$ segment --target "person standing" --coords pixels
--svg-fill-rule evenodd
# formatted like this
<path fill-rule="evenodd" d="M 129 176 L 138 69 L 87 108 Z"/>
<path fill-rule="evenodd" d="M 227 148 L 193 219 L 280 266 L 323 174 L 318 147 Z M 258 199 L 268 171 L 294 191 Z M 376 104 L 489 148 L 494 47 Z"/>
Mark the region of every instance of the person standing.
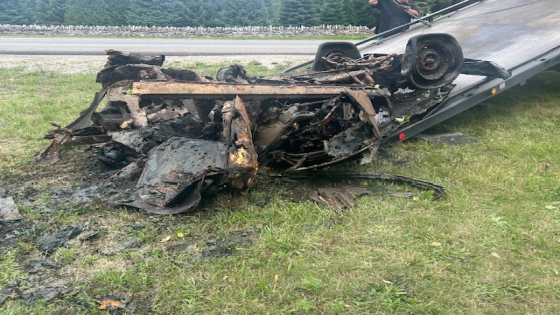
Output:
<path fill-rule="evenodd" d="M 409 23 L 413 17 L 419 17 L 419 8 L 413 3 L 411 3 L 407 0 L 369 0 L 369 4 L 377 6 L 380 11 L 380 15 L 375 28 L 375 34 L 379 34 L 399 26 Z M 386 34 L 382 37 L 387 37 L 399 33 L 409 28 L 407 27 Z M 390 3 L 395 1 L 397 3 Z"/>

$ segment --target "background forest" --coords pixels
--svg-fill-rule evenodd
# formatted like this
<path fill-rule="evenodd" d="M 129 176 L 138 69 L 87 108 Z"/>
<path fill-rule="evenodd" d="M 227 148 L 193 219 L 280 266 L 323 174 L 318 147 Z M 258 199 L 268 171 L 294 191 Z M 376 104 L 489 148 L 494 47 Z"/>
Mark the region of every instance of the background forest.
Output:
<path fill-rule="evenodd" d="M 194 27 L 264 26 L 300 26 L 333 25 L 356 25 L 374 27 L 379 12 L 365 0 L 0 0 L 0 24 L 22 25 L 27 24 L 50 25 L 85 25 L 116 26 L 120 25 Z M 437 0 L 413 1 L 426 13 L 430 12 Z"/>

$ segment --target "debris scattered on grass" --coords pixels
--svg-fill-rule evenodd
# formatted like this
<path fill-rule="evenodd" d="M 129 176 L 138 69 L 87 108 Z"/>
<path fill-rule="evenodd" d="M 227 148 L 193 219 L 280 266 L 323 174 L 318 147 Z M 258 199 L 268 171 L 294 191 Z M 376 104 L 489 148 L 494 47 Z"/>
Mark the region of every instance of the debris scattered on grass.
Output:
<path fill-rule="evenodd" d="M 19 291 L 17 287 L 15 285 L 11 285 L 4 288 L 0 289 L 0 307 L 6 300 L 11 299 L 15 299 L 19 297 L 18 291 Z"/>
<path fill-rule="evenodd" d="M 106 181 L 100 180 L 85 187 L 69 188 L 59 188 L 53 190 L 50 196 L 53 200 L 60 200 L 66 202 L 71 202 L 72 204 L 77 206 L 81 209 L 85 208 L 93 204 L 94 200 L 106 200 L 108 196 L 119 194 L 114 183 Z"/>
<path fill-rule="evenodd" d="M 1 289 L 0 290 L 0 305 L 8 299 L 22 299 L 25 304 L 32 305 L 40 301 L 46 303 L 50 303 L 56 300 L 73 294 L 71 284 L 67 280 L 56 277 L 53 277 L 43 273 L 39 273 L 24 280 L 17 281 Z"/>
<path fill-rule="evenodd" d="M 114 294 L 109 294 L 97 297 L 96 299 L 99 305 L 97 309 L 107 311 L 111 313 L 117 312 L 127 314 L 133 314 L 136 307 L 132 302 L 133 297 L 132 293 L 126 292 L 128 293 Z"/>
<path fill-rule="evenodd" d="M 336 187 L 325 187 L 310 189 L 304 189 L 298 188 L 293 190 L 294 201 L 298 201 L 311 200 L 323 205 L 335 211 L 339 212 L 351 207 L 355 204 L 355 199 L 360 196 L 372 194 L 372 190 L 369 188 L 350 185 L 344 185 Z"/>
<path fill-rule="evenodd" d="M 34 274 L 38 273 L 43 272 L 47 269 L 60 269 L 61 267 L 57 264 L 52 261 L 51 260 L 44 257 L 35 257 L 37 258 L 30 259 L 25 266 L 25 270 L 30 274 Z"/>
<path fill-rule="evenodd" d="M 417 135 L 416 137 L 423 139 L 430 143 L 434 144 L 453 145 L 463 145 L 477 143 L 479 142 L 477 140 L 466 136 L 460 132 L 444 131 L 445 132 L 431 133 L 422 133 Z"/>
<path fill-rule="evenodd" d="M 37 239 L 37 244 L 40 251 L 45 253 L 50 254 L 54 253 L 57 249 L 64 246 L 67 247 L 71 246 L 67 242 L 75 238 L 82 233 L 82 229 L 77 226 L 68 226 L 67 228 L 63 229 L 52 235 L 42 236 Z"/>
<path fill-rule="evenodd" d="M 12 197 L 1 196 L 3 194 L 0 194 L 0 224 L 1 222 L 7 223 L 21 220 L 24 218 L 20 215 L 18 206 L 15 203 Z"/>

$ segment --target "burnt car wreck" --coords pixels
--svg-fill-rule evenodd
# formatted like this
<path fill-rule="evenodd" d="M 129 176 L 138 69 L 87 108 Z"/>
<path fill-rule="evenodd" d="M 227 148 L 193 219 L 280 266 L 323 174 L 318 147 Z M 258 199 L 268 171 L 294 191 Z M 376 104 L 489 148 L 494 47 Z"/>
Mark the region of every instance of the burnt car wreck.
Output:
<path fill-rule="evenodd" d="M 115 178 L 139 174 L 134 192 L 123 204 L 143 209 L 152 213 L 167 214 L 187 211 L 199 203 L 203 192 L 211 192 L 226 187 L 245 192 L 250 188 L 259 172 L 288 173 L 317 169 L 365 154 L 375 153 L 384 137 L 411 121 L 417 119 L 445 99 L 453 88 L 453 80 L 461 73 L 494 76 L 508 75 L 502 69 L 484 61 L 465 62 L 459 44 L 451 36 L 444 34 L 430 34 L 410 39 L 405 54 L 364 55 L 341 44 L 321 47 L 312 68 L 307 70 L 262 77 L 249 77 L 241 66 L 234 65 L 220 70 L 216 79 L 205 77 L 187 69 L 163 69 L 164 56 L 146 57 L 109 50 L 107 65 L 97 74 L 97 80 L 102 86 L 91 105 L 71 125 L 48 132 L 52 143 L 38 156 L 41 161 L 56 161 L 63 144 L 70 142 L 93 145 L 100 159 L 119 168 Z M 103 99 L 107 99 L 104 107 L 99 109 Z"/>

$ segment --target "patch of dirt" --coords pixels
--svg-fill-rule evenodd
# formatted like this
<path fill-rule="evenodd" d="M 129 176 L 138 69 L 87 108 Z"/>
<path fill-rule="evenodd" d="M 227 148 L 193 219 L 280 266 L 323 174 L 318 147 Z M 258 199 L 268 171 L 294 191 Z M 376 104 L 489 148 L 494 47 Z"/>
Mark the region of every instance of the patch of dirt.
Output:
<path fill-rule="evenodd" d="M 228 235 L 227 237 L 215 239 L 211 239 L 205 242 L 207 247 L 203 249 L 198 256 L 199 259 L 205 259 L 220 258 L 229 256 L 235 253 L 238 248 L 244 248 L 249 246 L 253 243 L 252 239 L 253 233 L 246 231 L 235 231 Z"/>
<path fill-rule="evenodd" d="M 132 262 L 129 260 L 119 257 L 112 257 L 108 258 L 102 257 L 96 257 L 95 261 L 90 264 L 87 268 L 71 265 L 65 267 L 65 275 L 66 279 L 72 283 L 82 283 L 93 278 L 94 275 L 98 273 L 102 273 L 110 270 L 119 273 L 124 273 L 128 269 L 133 267 Z"/>
<path fill-rule="evenodd" d="M 25 219 L 21 221 L 13 222 L 0 222 L 0 249 L 12 249 L 16 248 L 18 243 L 26 238 L 31 234 L 30 225 Z"/>

